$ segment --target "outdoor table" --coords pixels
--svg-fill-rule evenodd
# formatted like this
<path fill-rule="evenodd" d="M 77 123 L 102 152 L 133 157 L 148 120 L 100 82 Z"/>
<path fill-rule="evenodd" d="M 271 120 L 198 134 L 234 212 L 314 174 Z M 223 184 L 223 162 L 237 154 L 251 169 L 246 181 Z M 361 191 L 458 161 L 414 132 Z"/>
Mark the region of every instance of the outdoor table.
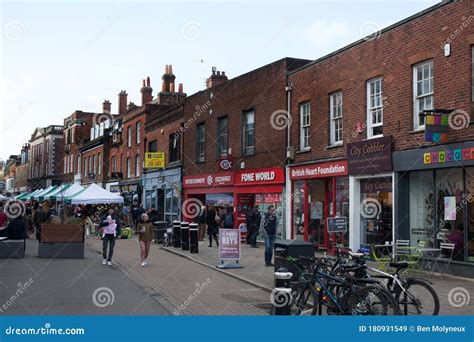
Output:
<path fill-rule="evenodd" d="M 422 268 L 427 267 L 430 273 L 430 275 L 434 272 L 434 268 L 436 264 L 436 258 L 442 250 L 439 248 L 419 248 L 418 250 L 421 255 L 422 261 Z"/>
<path fill-rule="evenodd" d="M 394 248 L 394 244 L 379 244 L 377 245 L 373 245 L 373 248 L 379 250 L 381 250 L 381 254 L 384 255 L 389 255 L 391 256 L 393 248 Z"/>

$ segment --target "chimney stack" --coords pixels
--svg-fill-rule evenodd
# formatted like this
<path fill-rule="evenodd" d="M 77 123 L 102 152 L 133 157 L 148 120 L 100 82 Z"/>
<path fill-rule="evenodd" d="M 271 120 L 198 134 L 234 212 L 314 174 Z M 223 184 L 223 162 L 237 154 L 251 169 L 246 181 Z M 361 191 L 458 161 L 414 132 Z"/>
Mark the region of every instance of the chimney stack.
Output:
<path fill-rule="evenodd" d="M 228 79 L 225 73 L 225 71 L 217 71 L 216 67 L 212 67 L 212 73 L 206 81 L 206 84 L 208 89 L 216 86 L 220 84 L 224 83 L 229 80 Z"/>
<path fill-rule="evenodd" d="M 142 103 L 140 104 L 144 105 L 144 104 L 152 101 L 153 99 L 152 93 L 152 89 L 150 85 L 150 78 L 148 77 L 145 79 L 147 80 L 143 79 L 143 86 L 141 89 L 142 99 Z"/>
<path fill-rule="evenodd" d="M 103 103 L 103 113 L 111 114 L 109 113 L 111 113 L 111 103 L 107 100 L 106 99 Z"/>
<path fill-rule="evenodd" d="M 174 92 L 175 84 L 175 76 L 173 73 L 172 69 L 172 65 L 166 65 L 165 68 L 165 73 L 162 77 L 163 82 L 162 87 L 162 92 Z"/>
<path fill-rule="evenodd" d="M 118 95 L 119 99 L 118 114 L 121 115 L 126 113 L 127 111 L 127 97 L 128 95 L 125 90 L 122 90 Z"/>

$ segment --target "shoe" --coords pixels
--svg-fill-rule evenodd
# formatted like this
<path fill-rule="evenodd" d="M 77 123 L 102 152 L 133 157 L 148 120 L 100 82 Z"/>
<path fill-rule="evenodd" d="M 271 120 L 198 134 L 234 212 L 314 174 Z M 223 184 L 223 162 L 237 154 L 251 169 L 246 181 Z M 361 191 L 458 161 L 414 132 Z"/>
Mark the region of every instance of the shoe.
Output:
<path fill-rule="evenodd" d="M 112 262 L 111 261 L 107 261 L 107 264 L 108 266 L 112 266 Z"/>
<path fill-rule="evenodd" d="M 266 263 L 265 266 L 267 267 L 274 266 L 274 264 L 272 263 Z"/>
<path fill-rule="evenodd" d="M 105 265 L 107 264 L 107 260 L 105 259 L 103 259 L 102 264 Z"/>
<path fill-rule="evenodd" d="M 212 245 L 208 245 L 208 247 L 212 247 Z"/>
<path fill-rule="evenodd" d="M 145 267 L 146 266 L 146 262 L 144 260 L 141 264 L 142 267 Z"/>

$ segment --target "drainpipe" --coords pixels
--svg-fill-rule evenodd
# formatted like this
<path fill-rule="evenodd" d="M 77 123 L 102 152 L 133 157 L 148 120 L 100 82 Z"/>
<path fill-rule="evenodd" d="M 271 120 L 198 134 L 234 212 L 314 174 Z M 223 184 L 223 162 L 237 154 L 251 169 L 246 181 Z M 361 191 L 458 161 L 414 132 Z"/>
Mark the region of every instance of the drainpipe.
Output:
<path fill-rule="evenodd" d="M 291 152 L 290 153 L 291 145 L 291 138 L 290 140 L 291 132 L 291 125 L 287 124 L 287 140 L 286 157 L 286 161 L 285 184 L 286 184 L 285 189 L 286 196 L 285 197 L 285 205 L 286 209 L 284 213 L 285 231 L 284 237 L 287 239 L 292 239 L 291 228 L 292 217 L 291 212 L 292 212 L 291 207 L 291 188 L 292 190 L 291 182 L 289 178 L 289 168 Z M 287 82 L 285 89 L 287 96 L 287 109 L 288 121 L 291 117 L 291 98 L 292 84 L 288 82 L 288 75 L 286 78 Z"/>
<path fill-rule="evenodd" d="M 287 85 L 285 88 L 285 90 L 287 94 L 287 110 L 288 120 L 291 120 L 291 98 L 292 84 L 287 81 Z M 290 147 L 290 143 L 291 143 L 290 139 L 290 135 L 291 125 L 288 124 L 287 127 L 287 163 L 289 163 L 289 159 L 288 154 Z"/>

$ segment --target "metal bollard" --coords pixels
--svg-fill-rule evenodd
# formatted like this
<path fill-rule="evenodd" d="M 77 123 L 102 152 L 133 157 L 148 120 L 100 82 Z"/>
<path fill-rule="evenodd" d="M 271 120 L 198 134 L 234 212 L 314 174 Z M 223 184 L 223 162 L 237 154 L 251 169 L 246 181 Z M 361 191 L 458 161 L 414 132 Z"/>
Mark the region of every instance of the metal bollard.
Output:
<path fill-rule="evenodd" d="M 198 224 L 196 223 L 191 223 L 189 226 L 189 237 L 190 253 L 198 253 L 199 251 L 198 232 Z"/>
<path fill-rule="evenodd" d="M 172 236 L 173 243 L 173 247 L 178 248 L 182 247 L 181 246 L 181 230 L 180 232 L 181 222 L 179 221 L 173 221 L 173 238 Z"/>
<path fill-rule="evenodd" d="M 292 272 L 283 271 L 286 270 L 282 268 L 273 274 L 275 278 L 275 282 L 284 286 L 280 287 L 275 287 L 271 294 L 271 302 L 273 310 L 272 310 L 274 315 L 291 315 L 291 307 L 293 303 L 294 298 L 293 297 L 292 290 L 290 287 L 290 282 L 293 276 Z"/>
<path fill-rule="evenodd" d="M 181 222 L 181 249 L 184 250 L 189 250 L 189 222 Z"/>

